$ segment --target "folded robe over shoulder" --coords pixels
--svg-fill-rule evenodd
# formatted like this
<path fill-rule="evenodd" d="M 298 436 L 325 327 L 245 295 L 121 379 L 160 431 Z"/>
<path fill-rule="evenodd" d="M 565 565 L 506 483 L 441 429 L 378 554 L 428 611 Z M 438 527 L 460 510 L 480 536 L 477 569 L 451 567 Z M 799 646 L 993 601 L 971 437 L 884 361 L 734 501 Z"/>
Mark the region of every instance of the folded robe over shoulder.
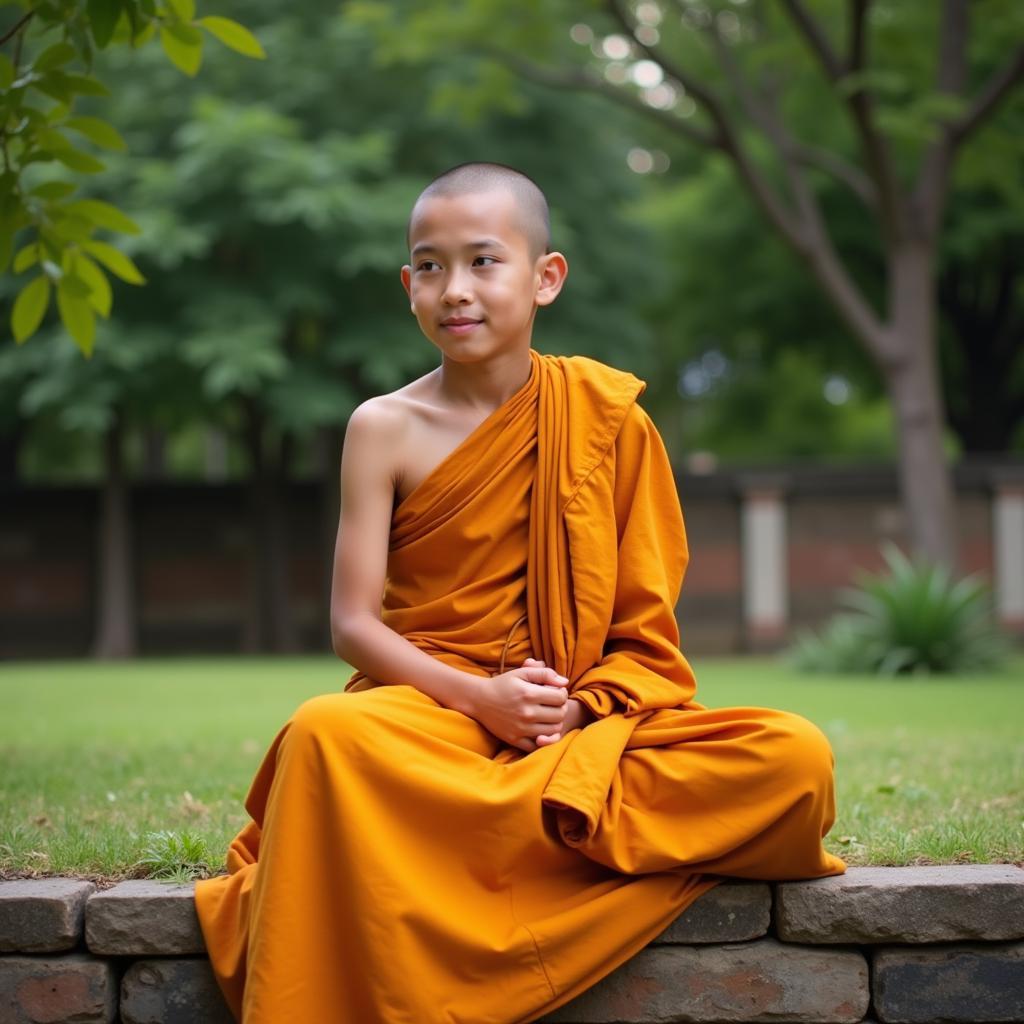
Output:
<path fill-rule="evenodd" d="M 536 656 L 560 672 L 598 720 L 528 754 L 504 744 L 474 719 L 440 705 L 410 684 L 382 684 L 356 671 L 342 693 L 320 695 L 302 704 L 275 737 L 252 783 L 245 805 L 252 819 L 230 845 L 227 874 L 196 883 L 196 907 L 216 976 L 236 1018 L 252 1024 L 298 1019 L 315 1024 L 512 1024 L 534 1020 L 588 988 L 658 935 L 684 908 L 727 876 L 781 880 L 843 873 L 846 864 L 821 846 L 835 816 L 832 751 L 822 731 L 802 716 L 765 707 L 709 709 L 695 700 L 695 675 L 681 651 L 674 610 L 688 559 L 683 517 L 664 444 L 638 399 L 645 382 L 590 358 L 542 355 L 531 349 L 530 379 L 451 453 L 397 506 L 393 518 L 382 620 L 433 657 L 484 677 Z"/>

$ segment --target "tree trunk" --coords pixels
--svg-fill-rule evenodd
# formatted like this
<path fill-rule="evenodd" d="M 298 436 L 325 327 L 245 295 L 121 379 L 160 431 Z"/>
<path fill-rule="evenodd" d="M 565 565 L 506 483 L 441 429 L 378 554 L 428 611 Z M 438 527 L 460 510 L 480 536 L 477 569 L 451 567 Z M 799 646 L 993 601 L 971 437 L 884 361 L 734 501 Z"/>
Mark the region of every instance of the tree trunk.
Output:
<path fill-rule="evenodd" d="M 217 427 L 208 427 L 204 435 L 204 479 L 209 482 L 222 482 L 228 479 L 228 442 L 224 431 Z"/>
<path fill-rule="evenodd" d="M 932 266 L 934 250 L 925 243 L 905 243 L 892 253 L 889 292 L 891 299 L 890 329 L 898 341 L 900 356 L 882 368 L 897 421 L 900 491 L 907 516 L 912 554 L 945 564 L 955 574 L 958 560 L 955 530 L 955 503 L 950 469 L 943 446 L 943 427 L 946 420 L 938 370 Z"/>
<path fill-rule="evenodd" d="M 18 465 L 20 448 L 27 434 L 27 421 L 19 418 L 11 426 L 8 432 L 0 434 L 0 481 L 15 483 L 18 479 Z"/>
<path fill-rule="evenodd" d="M 292 611 L 288 517 L 288 467 L 292 458 L 293 443 L 291 435 L 285 432 L 280 439 L 277 463 L 268 474 L 269 490 L 266 496 L 264 525 L 266 531 L 264 549 L 267 562 L 266 576 L 268 583 L 267 605 L 269 612 L 269 633 L 272 650 L 277 653 L 292 653 L 301 649 Z"/>
<path fill-rule="evenodd" d="M 115 410 L 114 418 L 104 437 L 104 480 L 101 488 L 98 530 L 98 609 L 94 656 L 103 659 L 122 659 L 136 655 L 136 623 L 133 580 L 134 574 L 131 535 L 129 486 L 125 476 L 123 460 L 123 422 L 120 410 Z"/>
<path fill-rule="evenodd" d="M 143 476 L 149 480 L 160 480 L 166 477 L 166 432 L 158 428 L 149 428 L 144 431 L 143 438 Z"/>
<path fill-rule="evenodd" d="M 289 548 L 287 533 L 287 514 L 282 476 L 282 455 L 287 456 L 287 443 L 273 466 L 265 438 L 266 418 L 258 403 L 249 399 L 246 404 L 246 444 L 250 457 L 249 506 L 250 539 L 249 582 L 242 648 L 247 653 L 267 652 L 288 653 L 299 649 L 291 608 L 288 574 Z"/>
<path fill-rule="evenodd" d="M 256 402 L 246 401 L 246 419 L 244 431 L 246 447 L 249 455 L 248 507 L 249 535 L 248 586 L 241 646 L 245 653 L 258 653 L 266 650 L 267 632 L 265 626 L 270 612 L 265 609 L 265 599 L 269 589 L 265 575 L 266 562 L 263 549 L 263 522 L 267 488 L 265 451 L 263 438 L 264 418 Z"/>

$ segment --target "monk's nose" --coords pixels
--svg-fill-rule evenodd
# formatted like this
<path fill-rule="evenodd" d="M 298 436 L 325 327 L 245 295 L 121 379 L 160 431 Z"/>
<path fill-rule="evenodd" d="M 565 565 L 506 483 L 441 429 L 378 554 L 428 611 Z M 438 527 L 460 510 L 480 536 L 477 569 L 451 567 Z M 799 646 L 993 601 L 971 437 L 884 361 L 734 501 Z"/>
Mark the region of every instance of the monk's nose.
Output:
<path fill-rule="evenodd" d="M 447 304 L 452 305 L 470 301 L 471 297 L 471 292 L 466 277 L 458 271 L 453 271 L 447 278 L 443 299 Z"/>

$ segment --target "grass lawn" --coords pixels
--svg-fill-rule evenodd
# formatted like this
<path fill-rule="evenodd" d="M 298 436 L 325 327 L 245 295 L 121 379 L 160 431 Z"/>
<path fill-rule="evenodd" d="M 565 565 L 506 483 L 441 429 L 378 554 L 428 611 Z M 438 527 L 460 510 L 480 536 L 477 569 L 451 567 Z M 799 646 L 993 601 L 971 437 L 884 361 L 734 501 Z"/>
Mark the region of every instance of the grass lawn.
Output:
<path fill-rule="evenodd" d="M 137 863 L 157 841 L 148 833 L 171 831 L 195 836 L 200 874 L 220 871 L 228 843 L 248 819 L 242 803 L 264 751 L 292 710 L 307 697 L 342 688 L 351 671 L 332 657 L 272 658 L 227 657 L 136 661 L 131 663 L 10 663 L 0 668 L 0 877 L 60 874 L 92 878 L 103 884 L 125 877 L 146 877 L 152 869 Z M 709 707 L 756 705 L 796 710 L 821 726 L 836 753 L 838 817 L 824 844 L 851 864 L 1024 862 L 1024 657 L 1019 655 L 1004 674 L 986 676 L 885 681 L 868 677 L 801 677 L 771 658 L 691 658 L 699 682 L 697 699 Z"/>

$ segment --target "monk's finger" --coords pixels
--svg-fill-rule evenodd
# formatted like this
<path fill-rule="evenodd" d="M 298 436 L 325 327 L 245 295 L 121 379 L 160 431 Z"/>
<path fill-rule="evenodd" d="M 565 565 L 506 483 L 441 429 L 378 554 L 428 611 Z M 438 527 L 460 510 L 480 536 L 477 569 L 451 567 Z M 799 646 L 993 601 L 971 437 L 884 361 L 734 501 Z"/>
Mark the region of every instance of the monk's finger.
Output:
<path fill-rule="evenodd" d="M 568 699 L 567 686 L 567 680 L 566 683 L 556 684 L 548 684 L 536 689 L 531 696 L 535 698 L 537 703 L 557 707 L 562 707 Z"/>
<path fill-rule="evenodd" d="M 541 685 L 551 685 L 562 686 L 568 684 L 568 679 L 555 673 L 553 670 L 541 667 L 525 666 L 518 671 L 524 673 L 523 677 L 529 682 Z"/>
<path fill-rule="evenodd" d="M 528 716 L 530 724 L 535 727 L 540 726 L 561 725 L 565 717 L 565 705 L 540 704 L 531 710 Z"/>

